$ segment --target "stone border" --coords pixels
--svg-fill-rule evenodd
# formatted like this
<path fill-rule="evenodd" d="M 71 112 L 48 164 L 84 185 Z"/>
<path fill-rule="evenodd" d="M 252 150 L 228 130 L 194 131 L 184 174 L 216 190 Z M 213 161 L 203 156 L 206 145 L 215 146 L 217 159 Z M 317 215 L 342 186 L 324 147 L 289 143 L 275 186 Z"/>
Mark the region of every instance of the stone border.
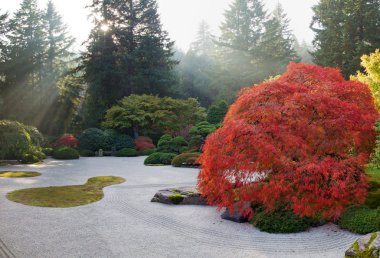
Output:
<path fill-rule="evenodd" d="M 0 240 L 0 257 L 5 258 L 16 258 L 16 257 L 9 249 L 1 239 Z"/>

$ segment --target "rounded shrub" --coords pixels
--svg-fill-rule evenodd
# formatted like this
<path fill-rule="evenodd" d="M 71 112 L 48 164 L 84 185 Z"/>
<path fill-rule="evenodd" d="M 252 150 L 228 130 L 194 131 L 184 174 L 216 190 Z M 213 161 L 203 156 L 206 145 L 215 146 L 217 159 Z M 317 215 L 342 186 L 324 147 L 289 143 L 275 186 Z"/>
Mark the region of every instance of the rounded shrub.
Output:
<path fill-rule="evenodd" d="M 157 152 L 150 155 L 145 159 L 144 164 L 147 165 L 170 165 L 172 161 L 177 154 L 171 153 L 165 153 Z"/>
<path fill-rule="evenodd" d="M 251 223 L 262 231 L 273 233 L 292 233 L 301 232 L 307 230 L 312 224 L 311 220 L 305 218 L 301 218 L 297 216 L 291 211 L 278 211 L 271 213 L 267 213 L 263 211 L 257 211 L 252 215 Z"/>
<path fill-rule="evenodd" d="M 83 149 L 85 150 L 80 150 L 79 153 L 81 157 L 93 157 L 95 156 L 95 152 L 94 151 Z"/>
<path fill-rule="evenodd" d="M 380 231 L 380 206 L 376 209 L 371 209 L 365 206 L 360 207 L 352 207 L 348 208 L 346 212 L 342 215 L 338 221 L 339 227 L 343 228 L 355 233 L 362 234 L 367 234 L 367 233 Z"/>
<path fill-rule="evenodd" d="M 52 157 L 56 159 L 63 160 L 79 159 L 80 156 L 78 151 L 72 148 L 68 147 L 62 147 L 53 151 L 53 153 Z"/>
<path fill-rule="evenodd" d="M 135 157 L 139 155 L 139 154 L 135 149 L 129 148 L 125 148 L 123 149 L 118 151 L 116 154 L 117 157 Z"/>
<path fill-rule="evenodd" d="M 267 211 L 275 210 L 278 203 L 286 204 L 290 211 L 300 217 L 318 218 L 328 221 L 337 219 L 345 208 L 351 205 L 360 205 L 364 203 L 367 193 L 367 177 L 363 168 L 373 148 L 376 133 L 373 126 L 379 115 L 375 107 L 371 93 L 367 85 L 357 82 L 345 80 L 339 70 L 312 65 L 291 63 L 285 74 L 274 80 L 260 84 L 242 91 L 238 99 L 230 108 L 221 127 L 207 138 L 200 161 L 202 169 L 198 177 L 198 189 L 206 197 L 209 204 L 221 207 L 234 208 L 236 198 L 238 207 L 242 207 L 240 213 L 251 214 L 253 210 L 243 205 L 247 203 L 260 203 Z"/>
<path fill-rule="evenodd" d="M 151 149 L 155 149 L 156 147 L 153 143 L 152 139 L 148 138 L 150 137 L 141 136 L 139 137 L 137 137 L 134 141 L 135 146 L 137 151 L 142 151 Z"/>
<path fill-rule="evenodd" d="M 106 137 L 102 130 L 95 128 L 91 128 L 84 130 L 79 137 L 79 146 L 81 149 L 85 149 L 93 151 L 97 151 L 100 149 L 105 149 L 106 145 L 107 145 L 106 138 Z"/>
<path fill-rule="evenodd" d="M 109 151 L 110 150 L 114 147 L 116 151 L 118 151 L 125 148 L 135 148 L 135 145 L 133 141 L 133 138 L 128 135 L 119 133 L 115 130 L 111 129 L 105 129 L 104 133 L 106 140 L 106 147 Z"/>
<path fill-rule="evenodd" d="M 36 128 L 22 124 L 16 121 L 0 120 L 0 159 L 7 159 L 11 160 L 13 159 L 24 162 L 29 163 L 33 163 L 43 159 L 46 156 L 41 152 L 41 148 L 40 146 L 42 137 Z"/>
<path fill-rule="evenodd" d="M 197 161 L 200 156 L 200 153 L 195 152 L 193 153 L 183 153 L 175 157 L 172 161 L 172 166 L 177 167 L 197 167 L 200 165 Z"/>

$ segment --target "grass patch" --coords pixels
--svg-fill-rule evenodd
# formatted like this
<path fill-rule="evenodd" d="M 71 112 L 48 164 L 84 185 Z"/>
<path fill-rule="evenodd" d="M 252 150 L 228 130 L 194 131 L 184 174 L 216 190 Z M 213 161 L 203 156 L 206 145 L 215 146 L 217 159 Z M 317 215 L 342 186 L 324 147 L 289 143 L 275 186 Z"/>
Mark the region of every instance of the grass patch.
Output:
<path fill-rule="evenodd" d="M 23 189 L 14 191 L 7 194 L 7 198 L 12 201 L 32 206 L 45 207 L 63 208 L 79 206 L 89 204 L 100 200 L 104 197 L 103 188 L 109 186 L 125 182 L 125 178 L 110 176 L 102 176 L 98 177 L 95 177 L 88 179 L 87 183 L 83 185 L 77 185 L 53 187 Z"/>
<path fill-rule="evenodd" d="M 3 171 L 1 172 L 0 173 L 0 177 L 9 178 L 17 178 L 32 177 L 36 177 L 41 175 L 42 174 L 38 172 L 20 171 Z"/>

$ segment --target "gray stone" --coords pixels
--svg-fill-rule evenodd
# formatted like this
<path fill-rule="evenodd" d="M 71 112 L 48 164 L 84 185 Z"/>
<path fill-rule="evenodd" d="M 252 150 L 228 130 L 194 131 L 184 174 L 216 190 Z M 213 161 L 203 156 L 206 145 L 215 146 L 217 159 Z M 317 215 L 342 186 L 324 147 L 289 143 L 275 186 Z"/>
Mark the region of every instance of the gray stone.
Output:
<path fill-rule="evenodd" d="M 239 223 L 244 223 L 248 222 L 248 218 L 244 216 L 236 209 L 234 211 L 231 215 L 230 211 L 227 209 L 221 214 L 221 218 L 227 220 Z"/>
<path fill-rule="evenodd" d="M 152 199 L 151 202 L 157 202 L 166 204 L 170 204 L 193 205 L 207 205 L 206 201 L 201 195 L 195 187 L 189 186 L 187 187 L 171 188 L 158 191 Z M 173 203 L 173 196 L 177 196 L 178 203 Z"/>
<path fill-rule="evenodd" d="M 371 233 L 361 237 L 345 252 L 346 257 L 364 257 L 375 258 L 379 258 L 380 256 L 380 232 L 374 232 L 376 233 Z"/>

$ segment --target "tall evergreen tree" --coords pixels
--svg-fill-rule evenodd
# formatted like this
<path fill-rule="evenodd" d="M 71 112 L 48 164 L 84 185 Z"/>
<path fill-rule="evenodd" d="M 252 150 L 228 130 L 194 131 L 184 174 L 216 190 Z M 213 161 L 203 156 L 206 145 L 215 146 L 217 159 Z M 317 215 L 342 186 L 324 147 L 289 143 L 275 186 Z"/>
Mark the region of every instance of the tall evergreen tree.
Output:
<path fill-rule="evenodd" d="M 58 134 L 63 133 L 66 127 L 62 125 L 66 120 L 70 121 L 73 117 L 72 112 L 61 112 L 65 102 L 61 100 L 68 98 L 63 94 L 72 94 L 69 89 L 63 89 L 67 84 L 62 83 L 62 81 L 67 81 L 66 77 L 69 70 L 71 70 L 73 65 L 74 55 L 71 48 L 75 40 L 69 35 L 67 27 L 63 22 L 61 16 L 57 11 L 55 6 L 52 1 L 49 1 L 45 12 L 44 17 L 47 35 L 47 50 L 44 68 L 44 79 L 42 83 L 43 90 L 42 93 L 44 101 L 43 108 L 44 112 L 40 112 L 39 116 L 40 126 L 42 131 L 48 134 Z M 50 122 L 54 120 L 54 124 Z"/>
<path fill-rule="evenodd" d="M 380 25 L 380 1 L 376 0 L 321 0 L 318 4 L 313 7 L 314 14 L 311 27 L 316 34 L 316 36 L 313 42 L 315 50 L 313 53 L 314 61 L 321 65 L 341 68 L 343 74 L 347 77 L 360 69 L 360 57 L 364 54 L 368 54 L 376 49 L 380 47 L 380 34 L 377 32 Z"/>
<path fill-rule="evenodd" d="M 104 115 L 105 111 L 123 97 L 132 94 L 141 94 L 146 93 L 164 95 L 169 95 L 172 90 L 170 86 L 174 84 L 174 77 L 171 71 L 177 62 L 173 60 L 173 42 L 169 40 L 167 32 L 163 31 L 158 13 L 156 0 L 94 0 L 91 8 L 94 15 L 95 27 L 91 34 L 89 47 L 85 59 L 86 80 L 89 85 L 87 93 L 85 126 L 98 126 Z"/>
<path fill-rule="evenodd" d="M 43 68 L 46 51 L 46 36 L 44 28 L 43 16 L 42 12 L 38 9 L 36 0 L 24 0 L 21 4 L 21 6 L 10 20 L 10 25 L 9 32 L 7 36 L 9 43 L 5 56 L 5 60 L 7 64 L 3 71 L 5 75 L 6 84 L 4 88 L 4 108 L 1 115 L 2 117 L 15 118 L 27 123 L 35 124 L 34 118 L 43 103 L 41 96 L 42 89 L 41 84 L 43 73 Z"/>
<path fill-rule="evenodd" d="M 259 61 L 260 70 L 267 72 L 264 76 L 276 75 L 283 72 L 290 61 L 298 61 L 299 59 L 296 52 L 295 47 L 296 42 L 292 33 L 289 27 L 289 21 L 281 5 L 279 3 L 274 10 L 269 20 L 265 24 L 265 31 L 262 36 L 258 50 L 260 63 Z"/>

